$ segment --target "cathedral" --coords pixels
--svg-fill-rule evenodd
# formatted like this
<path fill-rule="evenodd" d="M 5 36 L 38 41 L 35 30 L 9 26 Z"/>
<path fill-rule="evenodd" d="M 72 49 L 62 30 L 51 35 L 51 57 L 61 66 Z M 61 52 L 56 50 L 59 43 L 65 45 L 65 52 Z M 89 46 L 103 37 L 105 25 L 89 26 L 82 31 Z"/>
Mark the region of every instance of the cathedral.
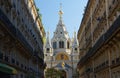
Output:
<path fill-rule="evenodd" d="M 62 10 L 60 8 L 59 13 L 59 19 L 58 23 L 56 27 L 56 29 L 52 38 L 51 40 L 49 36 L 50 33 L 48 31 L 47 35 L 46 42 L 44 49 L 45 61 L 47 65 L 47 68 L 54 68 L 58 70 L 64 71 L 65 72 L 64 77 L 61 78 L 73 78 L 73 74 L 75 73 L 77 64 L 79 60 L 79 44 L 77 38 L 76 32 L 74 32 L 74 37 L 72 38 L 70 38 L 67 31 L 64 23 L 63 22 L 62 16 L 63 14 Z"/>

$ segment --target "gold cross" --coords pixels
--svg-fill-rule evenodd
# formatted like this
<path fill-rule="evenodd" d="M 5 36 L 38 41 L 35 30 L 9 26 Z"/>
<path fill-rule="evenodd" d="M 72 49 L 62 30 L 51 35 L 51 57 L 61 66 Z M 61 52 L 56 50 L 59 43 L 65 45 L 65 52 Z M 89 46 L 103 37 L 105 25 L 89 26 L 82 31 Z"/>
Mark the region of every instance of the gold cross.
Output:
<path fill-rule="evenodd" d="M 59 14 L 61 19 L 63 13 L 62 10 L 62 3 L 60 3 L 60 9 Z"/>

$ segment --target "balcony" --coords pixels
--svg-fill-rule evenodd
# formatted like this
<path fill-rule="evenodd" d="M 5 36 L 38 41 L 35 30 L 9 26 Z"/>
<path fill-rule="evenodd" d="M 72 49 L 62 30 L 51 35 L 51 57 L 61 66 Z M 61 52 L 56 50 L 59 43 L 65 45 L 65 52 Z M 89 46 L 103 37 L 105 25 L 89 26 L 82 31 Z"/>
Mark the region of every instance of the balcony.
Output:
<path fill-rule="evenodd" d="M 109 68 L 108 61 L 107 61 L 105 62 L 104 62 L 100 64 L 95 68 L 95 72 L 101 71 L 107 68 L 108 66 Z"/>
<path fill-rule="evenodd" d="M 111 61 L 111 66 L 112 68 L 117 66 L 120 65 L 120 57 L 118 58 L 116 58 Z"/>
<path fill-rule="evenodd" d="M 91 56 L 95 54 L 98 49 L 104 44 L 104 35 L 102 35 L 98 40 L 94 46 L 93 47 L 91 51 Z"/>
<path fill-rule="evenodd" d="M 85 72 L 88 73 L 94 72 L 93 71 L 93 69 L 91 68 L 87 68 Z"/>
<path fill-rule="evenodd" d="M 104 36 L 106 43 L 114 34 L 115 33 L 120 30 L 120 21 L 119 23 L 120 19 L 120 15 L 113 24 L 105 34 L 105 36 Z"/>
<path fill-rule="evenodd" d="M 115 11 L 116 8 L 119 7 L 119 2 L 120 4 L 119 0 L 113 0 L 111 5 L 109 7 L 109 17 L 111 17 L 111 16 Z"/>
<path fill-rule="evenodd" d="M 120 57 L 118 58 L 116 58 L 116 63 L 119 63 L 120 61 Z"/>
<path fill-rule="evenodd" d="M 27 41 L 22 34 L 17 28 L 16 30 L 16 38 L 29 50 L 33 55 L 33 50 L 31 46 L 29 45 Z"/>
<path fill-rule="evenodd" d="M 79 61 L 80 64 L 85 63 L 89 58 L 95 54 L 97 49 L 100 48 L 101 44 L 102 46 L 104 42 L 104 35 L 102 35 L 95 45 L 94 44 L 93 48 L 89 49 L 88 53 Z"/>
<path fill-rule="evenodd" d="M 87 60 L 95 54 L 100 47 L 102 47 L 102 45 L 107 43 L 120 29 L 120 21 L 119 23 L 120 19 L 120 15 L 108 30 L 105 34 L 102 35 L 91 49 L 89 49 L 89 50 L 85 56 L 78 62 L 78 65 L 82 66 L 83 65 L 87 62 Z"/>
<path fill-rule="evenodd" d="M 29 45 L 27 41 L 22 34 L 17 28 L 16 29 L 14 25 L 13 27 L 13 24 L 9 21 L 11 20 L 7 19 L 7 16 L 3 13 L 1 9 L 0 10 L 0 21 L 4 23 L 6 25 L 4 27 L 8 30 L 13 37 L 19 41 L 25 46 L 23 47 L 26 47 L 29 51 L 30 52 L 33 54 L 33 48 Z"/>

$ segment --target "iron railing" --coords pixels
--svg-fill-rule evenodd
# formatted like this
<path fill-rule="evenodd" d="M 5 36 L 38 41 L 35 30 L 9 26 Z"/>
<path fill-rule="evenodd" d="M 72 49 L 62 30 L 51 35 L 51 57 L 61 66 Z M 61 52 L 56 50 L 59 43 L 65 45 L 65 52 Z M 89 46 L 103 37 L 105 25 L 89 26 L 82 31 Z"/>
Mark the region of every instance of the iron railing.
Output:
<path fill-rule="evenodd" d="M 107 32 L 100 37 L 94 46 L 90 49 L 89 50 L 85 56 L 81 58 L 81 59 L 78 63 L 78 68 L 79 66 L 80 65 L 84 65 L 85 62 L 96 53 L 99 48 L 104 44 L 108 42 L 110 38 L 112 38 L 115 33 L 120 30 L 120 21 L 119 23 L 120 19 L 120 15 L 113 24 L 108 30 Z"/>
<path fill-rule="evenodd" d="M 19 30 L 16 28 L 15 27 L 9 20 L 8 18 L 7 20 L 7 16 L 3 13 L 1 9 L 0 10 L 0 21 L 1 21 L 6 25 L 4 27 L 9 31 L 11 35 L 19 41 L 32 53 L 33 53 L 33 48 L 29 45 L 27 41 Z"/>

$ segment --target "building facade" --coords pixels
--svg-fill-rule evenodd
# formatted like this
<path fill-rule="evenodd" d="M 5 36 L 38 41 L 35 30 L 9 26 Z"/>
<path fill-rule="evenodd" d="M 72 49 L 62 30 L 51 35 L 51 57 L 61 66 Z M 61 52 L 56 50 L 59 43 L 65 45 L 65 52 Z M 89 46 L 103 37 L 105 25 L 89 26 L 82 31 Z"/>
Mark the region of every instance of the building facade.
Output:
<path fill-rule="evenodd" d="M 43 49 L 43 37 L 45 36 L 45 32 L 41 21 L 41 17 L 38 12 L 35 5 L 34 0 L 1 0 L 0 3 L 0 77 L 3 78 L 42 78 L 44 75 L 44 69 L 45 67 Z"/>
<path fill-rule="evenodd" d="M 79 47 L 80 52 L 79 57 L 80 58 L 79 62 L 77 66 L 79 73 L 79 78 L 119 78 L 120 76 L 120 1 L 118 0 L 89 0 L 86 9 L 85 7 L 85 12 L 79 29 L 78 34 L 78 40 L 80 44 Z"/>
<path fill-rule="evenodd" d="M 63 13 L 61 9 L 59 12 L 59 21 L 57 25 L 56 29 L 54 33 L 54 35 L 52 39 L 49 38 L 49 33 L 48 31 L 47 38 L 45 48 L 45 61 L 47 65 L 47 68 L 54 68 L 58 70 L 64 71 L 63 77 L 62 75 L 61 78 L 73 78 L 74 75 L 73 75 L 75 72 L 76 66 L 78 62 L 78 56 L 79 52 L 78 47 L 79 46 L 76 33 L 74 33 L 74 37 L 75 38 L 71 39 L 70 38 L 67 31 L 64 22 L 63 24 L 62 15 Z"/>

